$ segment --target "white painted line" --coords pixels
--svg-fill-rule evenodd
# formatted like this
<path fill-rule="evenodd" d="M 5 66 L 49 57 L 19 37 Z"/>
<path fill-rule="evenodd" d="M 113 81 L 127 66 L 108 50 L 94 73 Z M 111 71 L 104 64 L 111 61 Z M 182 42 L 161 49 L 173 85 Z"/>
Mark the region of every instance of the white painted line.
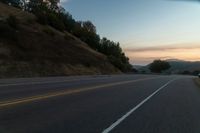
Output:
<path fill-rule="evenodd" d="M 174 80 L 171 80 L 162 86 L 158 89 L 145 99 L 132 109 L 119 119 L 110 126 L 103 131 L 102 133 L 109 133 L 110 132 L 123 121 L 134 112 L 139 108 L 145 103 L 149 100 L 161 90 L 167 86 L 172 82 L 176 80 L 177 79 L 172 79 Z"/>

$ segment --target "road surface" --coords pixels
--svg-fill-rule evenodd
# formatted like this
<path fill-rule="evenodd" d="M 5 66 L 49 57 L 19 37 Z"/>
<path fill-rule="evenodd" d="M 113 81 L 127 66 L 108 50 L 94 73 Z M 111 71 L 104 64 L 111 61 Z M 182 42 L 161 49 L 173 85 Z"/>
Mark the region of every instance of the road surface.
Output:
<path fill-rule="evenodd" d="M 91 76 L 69 77 L 41 78 L 19 79 L 10 79 L 0 80 L 0 133 L 200 133 L 200 89 L 194 84 L 193 79 L 195 77 L 185 76 L 177 76 L 141 75 L 117 75 L 113 76 Z"/>

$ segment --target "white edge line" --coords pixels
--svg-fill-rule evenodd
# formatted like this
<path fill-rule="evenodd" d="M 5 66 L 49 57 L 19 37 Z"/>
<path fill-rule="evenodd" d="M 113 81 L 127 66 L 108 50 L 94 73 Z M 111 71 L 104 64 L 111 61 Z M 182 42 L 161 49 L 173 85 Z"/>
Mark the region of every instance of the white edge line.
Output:
<path fill-rule="evenodd" d="M 109 133 L 111 131 L 123 121 L 135 111 L 150 99 L 155 95 L 161 90 L 167 86 L 171 83 L 177 79 L 172 79 L 174 80 L 171 80 L 162 86 L 158 89 L 145 99 L 132 109 L 119 119 L 110 126 L 103 131 L 102 133 Z"/>

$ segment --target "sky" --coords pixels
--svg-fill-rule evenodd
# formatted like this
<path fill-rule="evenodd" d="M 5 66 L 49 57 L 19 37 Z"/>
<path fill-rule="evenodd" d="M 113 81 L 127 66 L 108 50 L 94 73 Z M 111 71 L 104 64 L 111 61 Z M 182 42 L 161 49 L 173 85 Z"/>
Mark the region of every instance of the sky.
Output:
<path fill-rule="evenodd" d="M 176 59 L 192 61 L 200 61 L 200 15 L 200 2 L 196 2 L 191 0 L 187 0 L 191 2 L 177 0 L 62 0 L 61 2 L 63 7 L 72 14 L 75 19 L 84 21 L 89 20 L 93 22 L 97 29 L 98 34 L 102 37 L 106 37 L 109 39 L 120 43 L 126 55 L 130 58 L 130 62 L 135 65 L 145 65 L 151 62 L 156 59 Z"/>

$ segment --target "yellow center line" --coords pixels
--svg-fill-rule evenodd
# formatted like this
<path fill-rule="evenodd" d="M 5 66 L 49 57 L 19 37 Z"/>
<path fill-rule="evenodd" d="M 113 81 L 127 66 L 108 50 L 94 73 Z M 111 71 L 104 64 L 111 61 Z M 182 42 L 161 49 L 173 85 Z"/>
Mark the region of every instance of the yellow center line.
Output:
<path fill-rule="evenodd" d="M 27 85 L 33 85 L 48 84 L 61 83 L 65 82 L 80 81 L 87 81 L 95 78 L 88 78 L 86 79 L 70 79 L 66 80 L 54 81 L 44 81 L 38 82 L 40 81 L 35 81 L 24 83 L 7 83 L 3 84 L 5 83 L 0 83 L 0 87 L 12 86 Z M 102 79 L 105 79 L 107 77 L 102 77 Z"/>
<path fill-rule="evenodd" d="M 95 86 L 82 88 L 78 89 L 72 89 L 64 91 L 54 92 L 42 95 L 33 96 L 29 97 L 16 99 L 7 101 L 4 101 L 0 102 L 0 108 L 8 106 L 21 104 L 29 102 L 37 101 L 50 98 L 72 94 L 83 92 L 84 92 L 97 89 L 102 88 L 114 86 L 126 84 L 131 83 L 142 81 L 153 79 L 161 78 L 159 77 L 155 77 L 157 78 L 153 77 L 155 78 L 147 78 L 135 80 L 125 81 L 114 83 L 110 83 L 102 85 Z"/>

